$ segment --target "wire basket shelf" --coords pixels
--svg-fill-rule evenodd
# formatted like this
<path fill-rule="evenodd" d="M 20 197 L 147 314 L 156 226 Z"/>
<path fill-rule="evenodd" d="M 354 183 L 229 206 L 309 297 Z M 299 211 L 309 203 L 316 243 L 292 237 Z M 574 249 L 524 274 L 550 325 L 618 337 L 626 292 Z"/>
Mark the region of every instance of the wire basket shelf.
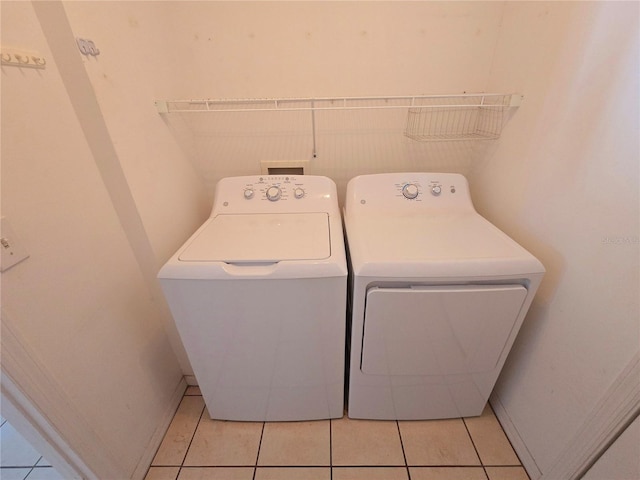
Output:
<path fill-rule="evenodd" d="M 499 138 L 502 130 L 507 110 L 512 104 L 512 95 L 479 95 L 475 96 L 435 97 L 421 98 L 413 105 L 408 109 L 406 125 L 404 133 L 407 137 L 417 141 L 487 140 Z"/>

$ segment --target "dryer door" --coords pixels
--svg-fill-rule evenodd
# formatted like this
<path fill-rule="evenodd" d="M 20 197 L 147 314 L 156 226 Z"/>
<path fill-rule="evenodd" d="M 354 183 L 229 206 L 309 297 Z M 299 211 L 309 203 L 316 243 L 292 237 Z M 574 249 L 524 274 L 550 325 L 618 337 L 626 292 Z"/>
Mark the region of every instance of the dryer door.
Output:
<path fill-rule="evenodd" d="M 442 375 L 487 372 L 496 367 L 518 317 L 527 293 L 526 288 L 521 285 L 461 285 L 400 288 L 372 288 L 367 291 L 361 369 L 365 374 L 380 375 Z"/>

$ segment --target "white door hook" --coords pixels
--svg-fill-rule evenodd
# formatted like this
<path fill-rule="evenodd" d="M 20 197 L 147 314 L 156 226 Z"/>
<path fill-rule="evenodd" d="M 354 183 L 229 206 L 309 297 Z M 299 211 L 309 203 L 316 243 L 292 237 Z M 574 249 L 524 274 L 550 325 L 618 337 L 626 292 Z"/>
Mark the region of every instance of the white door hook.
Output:
<path fill-rule="evenodd" d="M 79 48 L 82 54 L 96 56 L 101 53 L 92 40 L 83 39 L 78 37 L 76 40 Z"/>

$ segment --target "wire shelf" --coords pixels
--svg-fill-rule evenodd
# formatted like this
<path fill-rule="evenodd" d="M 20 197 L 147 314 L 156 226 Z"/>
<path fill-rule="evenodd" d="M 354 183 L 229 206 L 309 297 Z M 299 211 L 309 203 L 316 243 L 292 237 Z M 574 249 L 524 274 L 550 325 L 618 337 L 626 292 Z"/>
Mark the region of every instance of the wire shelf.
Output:
<path fill-rule="evenodd" d="M 401 109 L 407 109 L 407 115 L 404 135 L 412 140 L 421 141 L 479 140 L 499 138 L 509 108 L 519 106 L 522 96 L 515 94 L 461 94 L 457 95 L 434 95 L 412 96 L 304 98 L 250 99 L 165 100 L 155 102 L 158 112 L 162 114 L 208 112 L 242 112 L 311 111 L 313 132 L 315 138 L 314 112 L 319 111 Z"/>

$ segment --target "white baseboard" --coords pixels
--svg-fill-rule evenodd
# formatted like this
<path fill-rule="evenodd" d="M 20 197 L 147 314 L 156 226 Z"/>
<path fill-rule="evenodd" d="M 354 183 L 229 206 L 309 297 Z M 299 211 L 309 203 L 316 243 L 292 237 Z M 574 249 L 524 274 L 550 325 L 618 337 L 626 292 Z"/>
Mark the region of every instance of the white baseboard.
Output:
<path fill-rule="evenodd" d="M 523 466 L 532 480 L 537 480 L 542 477 L 542 473 L 536 463 L 534 458 L 528 449 L 525 443 L 502 403 L 498 394 L 494 391 L 490 399 L 490 403 L 504 431 L 511 443 Z"/>
<path fill-rule="evenodd" d="M 132 475 L 131 480 L 143 480 L 164 437 L 168 428 L 183 397 L 187 387 L 186 377 L 182 377 L 175 389 L 170 402 L 162 418 L 152 436 L 141 458 Z"/>

